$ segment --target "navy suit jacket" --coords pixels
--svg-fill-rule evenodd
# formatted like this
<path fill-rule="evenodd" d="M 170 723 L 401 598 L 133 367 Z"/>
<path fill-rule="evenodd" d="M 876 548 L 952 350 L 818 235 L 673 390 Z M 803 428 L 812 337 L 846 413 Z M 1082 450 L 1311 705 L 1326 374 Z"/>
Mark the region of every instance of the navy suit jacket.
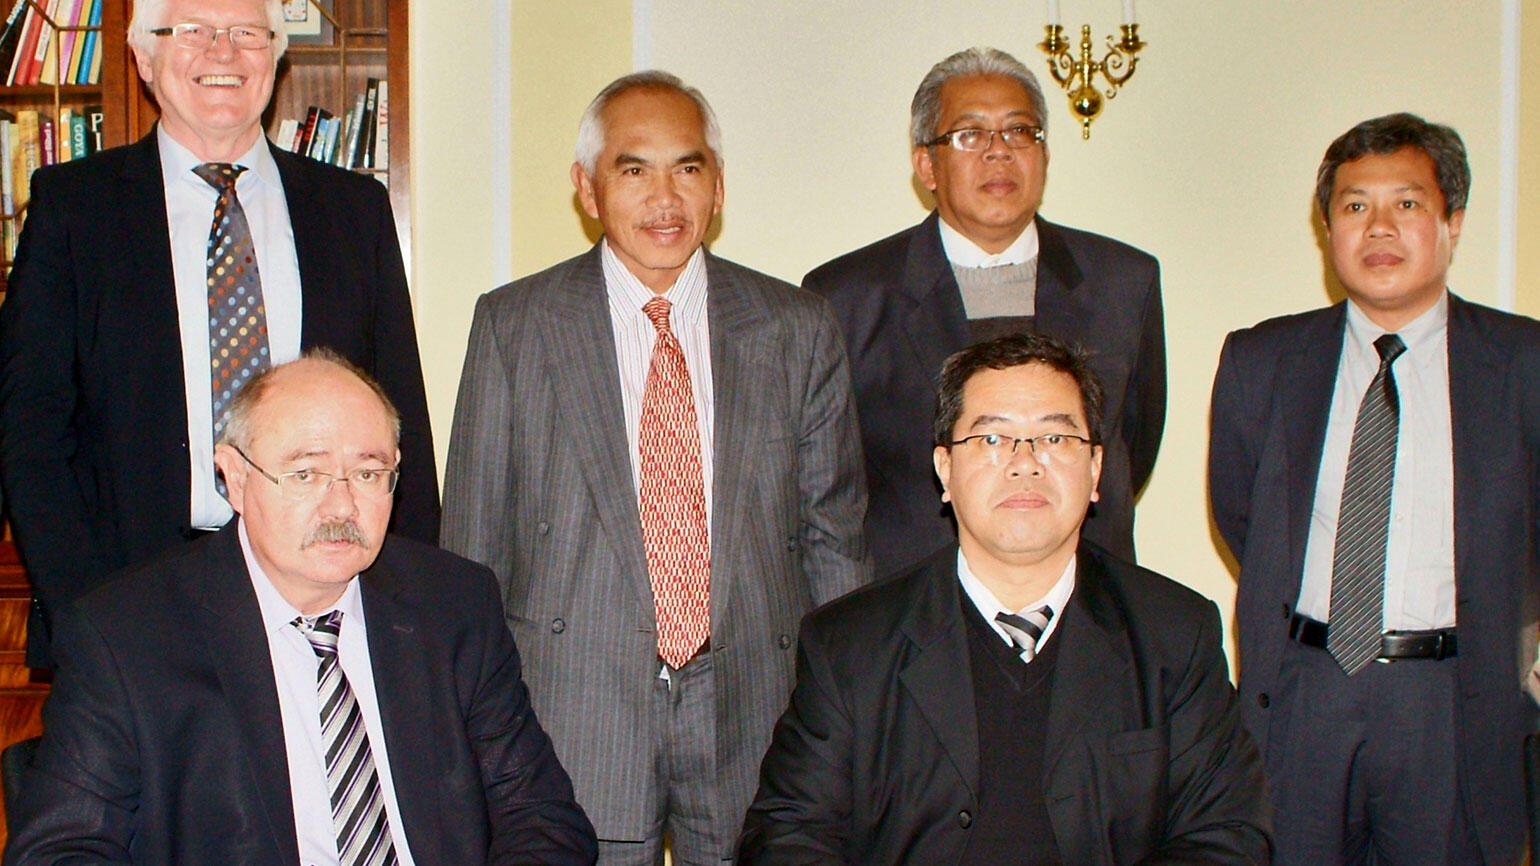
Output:
<path fill-rule="evenodd" d="M 931 432 L 937 381 L 945 358 L 973 342 L 959 288 L 941 244 L 937 213 L 919 225 L 838 258 L 807 274 L 802 287 L 828 297 L 842 326 L 850 359 L 865 456 L 869 502 L 865 531 L 881 578 L 909 567 L 956 540 L 949 509 L 943 507 L 933 469 Z M 1165 349 L 1158 262 L 1153 257 L 1118 241 L 1036 218 L 1040 247 L 1036 295 L 1036 330 L 1084 345 L 1105 391 L 1103 437 L 1105 450 L 1099 498 L 1083 528 L 1085 537 L 1124 559 L 1134 560 L 1133 499 L 1151 474 L 1163 431 L 1166 399 Z"/>
<path fill-rule="evenodd" d="M 1525 832 L 1522 739 L 1537 726 L 1536 706 L 1520 688 L 1536 656 L 1537 597 L 1540 593 L 1537 522 L 1540 507 L 1540 322 L 1473 304 L 1451 295 L 1448 316 L 1449 381 L 1453 440 L 1454 540 L 1458 636 L 1458 746 L 1464 784 L 1460 790 L 1488 863 L 1506 863 L 1520 860 Z M 1209 466 L 1211 504 L 1219 531 L 1241 566 L 1237 604 L 1242 706 L 1248 725 L 1266 753 L 1271 729 L 1272 694 L 1280 688 L 1280 660 L 1298 595 L 1328 416 L 1344 337 L 1346 307 L 1342 305 L 1271 320 L 1227 336 L 1214 386 Z"/>
<path fill-rule="evenodd" d="M 283 731 L 270 649 L 233 520 L 222 532 L 130 570 L 59 614 L 59 673 L 44 710 L 45 733 L 34 762 L 24 770 L 20 802 L 6 804 L 11 823 L 6 865 L 90 861 L 144 864 L 291 864 L 299 862 Z M 379 710 L 405 833 L 418 865 L 469 866 L 486 863 L 588 864 L 596 855 L 593 832 L 529 703 L 514 642 L 503 621 L 497 588 L 488 569 L 409 539 L 388 537 L 376 562 L 358 577 Z"/>
<path fill-rule="evenodd" d="M 118 570 L 187 540 L 190 533 L 190 474 L 183 364 L 164 189 L 156 136 L 153 132 L 136 143 L 35 172 L 28 215 L 0 317 L 0 475 L 13 533 L 32 582 L 35 599 L 29 629 L 29 664 L 48 665 L 47 616 Z M 436 541 L 439 509 L 436 467 L 408 290 L 386 190 L 374 180 L 273 148 L 289 210 L 303 289 L 301 347 L 329 346 L 378 379 L 402 416 L 402 473 L 391 530 L 420 540 Z"/>
<path fill-rule="evenodd" d="M 1221 647 L 1219 615 L 1213 603 L 1175 582 L 1081 544 L 1075 589 L 1050 640 L 1058 642 L 1041 778 L 1060 857 L 1065 864 L 1185 863 L 1266 863 L 1271 855 L 1260 758 L 1241 724 Z M 759 793 L 747 817 L 738 864 L 938 864 L 959 862 L 965 851 L 979 790 L 979 742 L 966 630 L 952 545 L 902 576 L 856 591 L 811 613 L 802 624 L 795 692 L 762 765 Z"/>

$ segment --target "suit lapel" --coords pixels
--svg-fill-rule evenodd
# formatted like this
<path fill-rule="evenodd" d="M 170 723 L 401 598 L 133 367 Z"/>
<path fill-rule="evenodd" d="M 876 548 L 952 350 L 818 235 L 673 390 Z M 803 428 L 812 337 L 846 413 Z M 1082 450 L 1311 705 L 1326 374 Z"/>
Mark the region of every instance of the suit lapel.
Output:
<path fill-rule="evenodd" d="M 615 541 L 617 557 L 632 576 L 645 611 L 654 607 L 649 583 L 619 381 L 618 363 L 598 245 L 573 268 L 567 279 L 550 283 L 544 290 L 544 301 L 538 304 L 541 335 L 563 430 L 564 446 L 574 450 L 606 535 Z"/>
<path fill-rule="evenodd" d="M 746 500 L 753 495 L 761 450 L 756 441 L 759 434 L 773 426 L 759 419 L 767 409 L 762 388 L 755 386 L 766 368 L 766 358 L 775 335 L 761 297 L 739 285 L 721 260 L 706 254 L 708 320 L 713 391 L 713 451 L 711 584 L 710 599 L 713 630 L 722 623 L 732 586 L 732 577 L 742 569 L 720 566 L 745 561 L 745 555 L 737 555 L 730 549 L 731 539 L 758 537 L 753 533 L 739 531 L 731 522 L 752 517 L 756 510 Z"/>
<path fill-rule="evenodd" d="M 1079 773 L 1056 775 L 1055 767 L 1070 745 L 1081 738 L 1103 731 L 1111 732 L 1104 720 L 1117 724 L 1122 720 L 1106 711 L 1111 696 L 1128 692 L 1131 662 L 1126 649 L 1126 627 L 1120 610 L 1104 589 L 1104 566 L 1082 546 L 1077 559 L 1076 587 L 1051 640 L 1059 642 L 1057 660 L 1052 675 L 1050 707 L 1047 726 L 1043 770 L 1044 779 L 1081 777 Z M 1073 792 L 1049 790 L 1050 798 Z"/>
<path fill-rule="evenodd" d="M 277 852 L 282 860 L 297 863 L 299 856 L 286 756 L 286 748 L 271 657 L 258 604 L 240 548 L 234 520 L 207 543 L 209 558 L 186 558 L 180 562 L 207 567 L 185 575 L 188 593 L 208 614 L 197 619 L 199 638 L 219 679 L 237 729 L 240 756 L 245 759 Z"/>
<path fill-rule="evenodd" d="M 978 735 L 971 667 L 956 574 L 956 546 L 933 558 L 924 584 L 901 628 L 916 647 L 912 658 L 899 677 L 969 790 L 976 796 L 979 790 Z"/>
<path fill-rule="evenodd" d="M 1086 324 L 1091 319 L 1079 309 L 1078 297 L 1073 292 L 1083 280 L 1083 275 L 1063 238 L 1060 228 L 1038 216 L 1036 220 L 1039 242 L 1038 266 L 1036 274 L 1035 307 L 1034 316 L 1038 332 L 1087 342 Z"/>
<path fill-rule="evenodd" d="M 442 699 L 443 691 L 433 688 L 421 629 L 426 626 L 420 611 L 409 604 L 402 593 L 407 578 L 385 564 L 382 557 L 358 579 L 366 617 L 369 652 L 382 728 L 385 732 L 395 794 L 415 860 L 426 863 L 441 862 L 443 858 L 435 848 L 447 830 L 442 825 L 437 781 L 442 774 L 438 755 L 430 744 L 454 741 L 452 732 L 435 730 L 435 721 L 446 717 L 445 708 L 432 706 L 435 699 Z"/>
<path fill-rule="evenodd" d="M 301 286 L 337 286 L 333 227 L 326 218 L 328 211 L 314 203 L 317 187 L 307 176 L 308 168 L 305 159 L 276 148 L 269 141 L 269 147 L 279 172 L 291 224 Z M 346 302 L 342 294 L 331 291 L 303 291 L 301 295 L 301 345 L 306 348 L 329 340 L 323 336 L 338 333 L 336 323 L 346 315 L 335 306 Z M 358 312 L 353 310 L 350 319 L 356 319 Z"/>
<path fill-rule="evenodd" d="M 1469 304 L 1451 293 L 1449 297 L 1447 344 L 1454 470 L 1454 531 L 1456 591 L 1462 602 L 1467 594 L 1460 592 L 1461 575 L 1479 575 L 1488 570 L 1480 567 L 1481 557 L 1491 554 L 1463 541 L 1477 537 L 1474 522 L 1488 519 L 1492 503 L 1483 500 L 1484 489 L 1471 481 L 1482 476 L 1481 461 L 1491 459 L 1490 451 L 1484 445 L 1491 437 L 1491 432 L 1511 427 L 1514 423 L 1511 404 L 1504 404 L 1502 397 L 1507 377 L 1508 358 L 1484 336 Z"/>
<path fill-rule="evenodd" d="M 971 341 L 960 292 L 940 240 L 938 214 L 933 212 L 919 227 L 911 240 L 903 273 L 902 295 L 910 305 L 902 320 L 914 361 L 926 382 L 934 383 L 947 356 L 968 345 Z"/>
<path fill-rule="evenodd" d="M 1269 417 L 1282 418 L 1286 427 L 1285 444 L 1287 460 L 1288 498 L 1286 503 L 1289 532 L 1289 574 L 1297 579 L 1303 572 L 1303 564 L 1322 452 L 1342 348 L 1346 317 L 1345 303 L 1340 303 L 1311 320 L 1301 339 L 1284 357 L 1274 380 L 1274 395 Z"/>

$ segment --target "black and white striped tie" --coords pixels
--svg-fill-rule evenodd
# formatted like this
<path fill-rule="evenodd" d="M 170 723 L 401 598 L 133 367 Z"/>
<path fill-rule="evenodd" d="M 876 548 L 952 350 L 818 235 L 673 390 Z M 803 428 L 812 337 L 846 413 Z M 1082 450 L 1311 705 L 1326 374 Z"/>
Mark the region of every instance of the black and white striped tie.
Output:
<path fill-rule="evenodd" d="M 1398 440 L 1399 400 L 1392 364 L 1407 348 L 1396 334 L 1385 334 L 1374 342 L 1382 361 L 1362 400 L 1352 434 L 1335 539 L 1327 649 L 1348 676 L 1359 672 L 1380 654 L 1382 646 L 1384 592 L 1392 486 Z"/>
<path fill-rule="evenodd" d="M 1054 614 L 1051 607 L 1045 605 L 1035 610 L 1029 611 L 1022 615 L 1000 612 L 996 616 L 996 620 L 1010 637 L 1013 643 L 1018 649 L 1023 662 L 1031 662 L 1035 656 L 1037 642 L 1042 636 Z"/>
<path fill-rule="evenodd" d="M 359 706 L 338 660 L 338 639 L 343 613 L 335 611 L 315 617 L 299 617 L 292 623 L 307 639 L 318 658 L 317 683 L 321 725 L 334 829 L 336 833 L 340 863 L 344 866 L 386 866 L 397 863 L 381 789 Z"/>

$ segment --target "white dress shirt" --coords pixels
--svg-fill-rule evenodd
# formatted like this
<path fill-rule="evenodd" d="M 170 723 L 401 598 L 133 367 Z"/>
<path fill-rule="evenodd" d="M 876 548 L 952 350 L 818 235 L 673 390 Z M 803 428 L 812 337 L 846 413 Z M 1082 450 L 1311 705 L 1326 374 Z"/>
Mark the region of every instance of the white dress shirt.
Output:
<path fill-rule="evenodd" d="M 301 614 L 277 591 L 253 555 L 244 521 L 237 527 L 248 572 L 257 597 L 272 662 L 283 729 L 292 805 L 302 866 L 340 866 L 336 835 L 333 825 L 321 727 L 317 679 L 319 660 L 306 637 L 292 623 Z M 396 854 L 401 866 L 414 866 L 407 843 L 394 788 L 386 742 L 379 713 L 367 640 L 367 627 L 356 578 L 350 582 L 334 608 L 343 612 L 338 643 L 338 659 L 359 706 L 377 771 Z"/>
<path fill-rule="evenodd" d="M 208 243 L 218 191 L 192 171 L 203 162 L 159 126 L 157 136 L 164 185 L 183 362 L 192 486 L 189 506 L 191 526 L 213 529 L 226 524 L 234 512 L 216 490 L 213 451 L 207 264 Z M 270 356 L 275 366 L 299 357 L 301 333 L 301 286 L 293 233 L 281 179 L 265 138 L 259 136 L 253 146 L 235 163 L 248 167 L 237 179 L 237 195 L 246 214 L 255 246 L 267 319 Z"/>
<path fill-rule="evenodd" d="M 658 295 L 639 281 L 612 252 L 606 240 L 601 241 L 601 260 L 615 342 L 624 414 L 634 485 L 640 496 L 640 415 L 657 331 L 642 309 L 646 303 Z M 707 279 L 703 250 L 698 247 L 673 285 L 660 296 L 671 303 L 669 323 L 683 350 L 691 382 L 699 436 L 708 530 L 710 538 L 713 470 L 713 397 L 707 305 Z M 583 431 L 568 431 L 569 435 L 582 435 Z"/>
<path fill-rule="evenodd" d="M 960 548 L 957 557 L 957 571 L 959 580 L 967 596 L 979 611 L 990 628 L 1008 645 L 1014 645 L 1010 636 L 996 619 L 996 615 L 1002 612 L 1024 615 L 1045 605 L 1049 606 L 1053 612 L 1043 633 L 1034 645 L 1034 652 L 1040 650 L 1055 631 L 1065 607 L 1075 588 L 1077 556 L 1072 556 L 1060 577 L 1044 596 L 1014 611 L 1007 608 L 973 572 Z"/>
<path fill-rule="evenodd" d="M 1399 398 L 1400 416 L 1391 504 L 1383 614 L 1386 630 L 1424 630 L 1453 627 L 1456 623 L 1453 512 L 1453 464 L 1447 340 L 1448 296 L 1445 292 L 1435 306 L 1397 332 L 1408 348 L 1392 365 Z M 1337 525 L 1353 429 L 1363 396 L 1381 363 L 1373 342 L 1387 331 L 1374 324 L 1352 301 L 1347 302 L 1344 340 L 1325 436 L 1307 544 L 1298 611 L 1314 619 L 1329 623 L 1330 593 Z"/>
<path fill-rule="evenodd" d="M 948 261 L 955 267 L 980 268 L 1022 264 L 1037 257 L 1039 250 L 1039 239 L 1035 220 L 1031 221 L 1016 239 L 1004 250 L 997 254 L 988 253 L 950 225 L 943 219 L 938 220 L 943 249 Z"/>

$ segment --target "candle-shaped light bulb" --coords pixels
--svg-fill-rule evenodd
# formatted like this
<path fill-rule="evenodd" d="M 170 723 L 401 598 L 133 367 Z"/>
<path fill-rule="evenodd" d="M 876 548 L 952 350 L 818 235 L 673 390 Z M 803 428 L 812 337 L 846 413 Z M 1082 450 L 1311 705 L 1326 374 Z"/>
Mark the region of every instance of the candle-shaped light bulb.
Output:
<path fill-rule="evenodd" d="M 1047 0 L 1047 24 L 1050 26 L 1057 26 L 1060 22 L 1060 17 L 1059 0 Z"/>
<path fill-rule="evenodd" d="M 1124 25 L 1133 25 L 1136 23 L 1134 7 L 1134 0 L 1122 0 L 1123 14 Z"/>

